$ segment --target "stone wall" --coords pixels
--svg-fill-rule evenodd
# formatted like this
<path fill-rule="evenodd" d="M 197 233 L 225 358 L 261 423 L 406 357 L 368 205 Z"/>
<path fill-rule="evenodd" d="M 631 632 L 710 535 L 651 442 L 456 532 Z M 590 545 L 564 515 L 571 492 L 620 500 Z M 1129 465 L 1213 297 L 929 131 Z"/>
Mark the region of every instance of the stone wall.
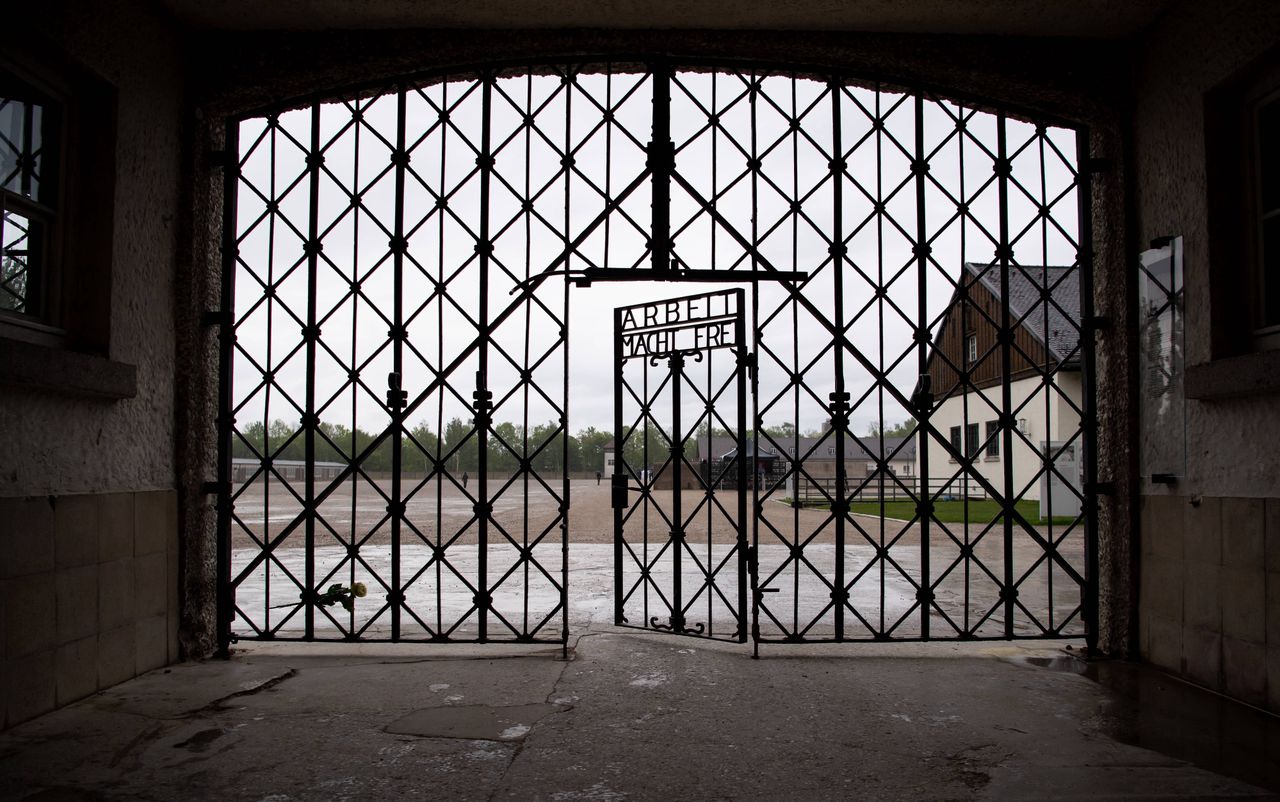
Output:
<path fill-rule="evenodd" d="M 1280 572 L 1280 516 L 1280 394 L 1255 393 L 1213 400 L 1187 400 L 1187 467 L 1175 485 L 1168 487 L 1142 480 L 1141 533 L 1140 652 L 1147 660 L 1205 686 L 1280 712 Z M 1262 0 L 1236 0 L 1226 3 L 1174 2 L 1144 41 L 1137 60 L 1133 139 L 1137 221 L 1134 253 L 1156 236 L 1183 236 L 1187 308 L 1186 349 L 1189 372 L 1215 363 L 1213 330 L 1214 320 L 1247 313 L 1245 297 L 1209 299 L 1213 273 L 1238 267 L 1211 260 L 1210 204 L 1207 180 L 1205 95 L 1280 42 L 1280 5 Z"/>
<path fill-rule="evenodd" d="M 8 727 L 178 659 L 178 561 L 176 493 L 161 491 L 0 499 L 0 606 L 0 687 L 3 697 L 0 728 Z"/>
<path fill-rule="evenodd" d="M 1182 674 L 1192 681 L 1256 705 L 1280 711 L 1280 500 L 1272 498 L 1149 496 L 1144 499 L 1140 638 L 1143 655 L 1156 665 Z"/>
<path fill-rule="evenodd" d="M 0 434 L 0 610 L 3 711 L 2 728 L 178 659 L 179 545 L 175 484 L 174 279 L 183 143 L 183 70 L 177 29 L 153 5 L 142 0 L 105 4 L 78 2 L 26 6 L 6 13 L 6 32 L 37 58 L 70 65 L 104 83 L 115 112 L 86 122 L 79 135 L 108 138 L 114 126 L 114 186 L 70 184 L 69 188 L 109 225 L 111 247 L 102 262 L 110 265 L 109 340 L 86 353 L 46 349 L 6 340 L 0 360 Z M 96 369 L 137 380 L 111 397 L 92 388 Z M 87 143 L 70 141 L 73 152 Z"/>

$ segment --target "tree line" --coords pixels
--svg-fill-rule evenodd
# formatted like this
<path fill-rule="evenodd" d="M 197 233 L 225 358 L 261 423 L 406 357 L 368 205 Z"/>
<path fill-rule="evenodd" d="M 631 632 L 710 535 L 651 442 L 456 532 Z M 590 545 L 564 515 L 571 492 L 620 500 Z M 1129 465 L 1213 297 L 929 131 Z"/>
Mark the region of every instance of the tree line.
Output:
<path fill-rule="evenodd" d="M 495 424 L 486 445 L 488 467 L 491 472 L 511 472 L 518 468 L 527 453 L 530 467 L 541 473 L 559 474 L 566 468 L 565 432 L 552 421 L 528 428 L 509 421 Z M 478 435 L 473 425 L 456 416 L 446 424 L 441 438 L 423 422 L 401 437 L 401 470 L 414 473 L 424 473 L 440 458 L 453 473 L 478 471 L 480 453 Z M 278 418 L 268 425 L 254 420 L 233 437 L 232 457 L 256 460 L 269 454 L 273 459 L 305 460 L 305 438 L 298 427 Z M 320 422 L 314 448 L 316 461 L 345 463 L 366 452 L 380 434 L 327 422 Z M 636 471 L 663 464 L 670 454 L 670 433 L 648 425 L 628 434 L 621 458 Z M 602 470 L 604 449 L 613 439 L 612 433 L 590 426 L 567 438 L 567 468 L 571 473 Z M 361 463 L 368 472 L 392 472 L 393 437 L 384 438 Z M 704 422 L 684 445 L 684 455 L 692 462 L 699 458 L 698 441 L 705 442 L 707 437 L 730 438 L 732 433 Z M 795 427 L 790 423 L 763 428 L 776 442 L 784 443 L 795 436 Z M 910 433 L 915 421 L 886 428 L 886 436 Z M 755 432 L 748 431 L 745 438 L 750 442 Z M 805 436 L 816 436 L 820 432 L 807 432 Z"/>
<path fill-rule="evenodd" d="M 557 424 L 548 422 L 529 428 L 510 422 L 501 422 L 494 425 L 486 443 L 488 469 L 493 472 L 510 472 L 519 467 L 526 454 L 533 470 L 556 475 L 565 469 L 565 434 Z M 401 470 L 423 474 L 439 458 L 454 473 L 478 471 L 480 457 L 479 438 L 473 425 L 456 416 L 448 422 L 441 438 L 425 424 L 420 424 L 401 437 Z M 261 420 L 250 423 L 233 437 L 233 457 L 258 460 L 261 455 L 270 454 L 273 459 L 301 460 L 305 458 L 305 436 L 296 425 L 278 419 L 265 426 Z M 321 421 L 315 441 L 316 462 L 346 462 L 366 452 L 381 434 Z M 603 466 L 603 448 L 613 435 L 588 426 L 568 438 L 568 471 L 598 471 Z M 362 461 L 363 469 L 370 472 L 389 472 L 393 470 L 394 437 L 386 437 Z"/>

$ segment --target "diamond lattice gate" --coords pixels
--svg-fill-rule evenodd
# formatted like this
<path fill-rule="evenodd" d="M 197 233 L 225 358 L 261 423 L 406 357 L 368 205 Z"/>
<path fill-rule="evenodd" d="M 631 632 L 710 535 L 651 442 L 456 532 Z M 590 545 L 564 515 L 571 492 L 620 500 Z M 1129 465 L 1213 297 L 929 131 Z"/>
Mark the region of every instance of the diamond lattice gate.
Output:
<path fill-rule="evenodd" d="M 748 463 L 745 434 L 747 424 L 745 371 L 748 359 L 743 290 L 730 290 L 620 308 L 615 311 L 615 471 L 611 478 L 615 547 L 615 623 L 702 637 L 746 641 Z"/>
<path fill-rule="evenodd" d="M 570 298 L 624 281 L 728 282 L 744 325 L 732 348 L 618 361 L 624 369 L 634 419 L 618 423 L 619 457 L 632 443 L 666 455 L 627 460 L 623 527 L 650 510 L 656 552 L 623 540 L 619 621 L 743 639 L 748 599 L 755 641 L 950 639 L 1089 636 L 1094 627 L 1094 416 L 1089 188 L 1083 131 L 1042 119 L 807 69 L 635 62 L 517 65 L 421 76 L 235 120 L 227 128 L 223 269 L 222 356 L 219 481 L 220 619 L 222 638 L 567 641 L 572 469 L 584 470 L 570 426 Z M 712 514 L 710 543 L 693 560 L 685 517 Z M 691 506 L 653 504 L 667 475 L 689 486 Z M 719 412 L 746 370 L 749 418 Z"/>

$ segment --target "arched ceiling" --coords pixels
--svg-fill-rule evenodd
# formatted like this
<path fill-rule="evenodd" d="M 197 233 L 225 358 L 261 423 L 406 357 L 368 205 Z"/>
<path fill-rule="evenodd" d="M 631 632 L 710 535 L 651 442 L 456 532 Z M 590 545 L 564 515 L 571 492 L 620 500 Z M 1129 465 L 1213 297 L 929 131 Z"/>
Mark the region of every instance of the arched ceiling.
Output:
<path fill-rule="evenodd" d="M 786 30 L 852 31 L 939 34 L 1124 38 L 1138 33 L 1157 17 L 1170 0 L 896 0 L 499 0 L 271 0 L 220 0 L 160 0 L 183 25 L 198 29 L 259 30 L 364 30 L 418 28 L 572 28 Z"/>

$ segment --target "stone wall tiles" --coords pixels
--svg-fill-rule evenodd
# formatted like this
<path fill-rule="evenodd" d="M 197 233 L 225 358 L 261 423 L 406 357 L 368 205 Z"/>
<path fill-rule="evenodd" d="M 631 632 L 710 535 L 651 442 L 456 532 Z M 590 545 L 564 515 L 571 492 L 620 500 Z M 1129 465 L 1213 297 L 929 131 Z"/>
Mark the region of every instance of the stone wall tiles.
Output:
<path fill-rule="evenodd" d="M 1162 559 L 1181 562 L 1184 557 L 1184 503 L 1180 498 L 1173 496 L 1150 496 L 1145 499 L 1144 508 L 1147 511 L 1143 518 L 1150 517 L 1144 524 L 1142 533 L 1145 540 L 1151 540 L 1151 554 Z"/>
<path fill-rule="evenodd" d="M 1183 508 L 1183 519 L 1186 554 L 1187 560 L 1214 565 L 1221 565 L 1222 558 L 1221 500 L 1215 498 L 1186 499 L 1179 497 L 1175 497 Z"/>
<path fill-rule="evenodd" d="M 179 561 L 176 495 L 172 490 L 46 498 L 0 499 L 0 542 L 5 558 L 0 561 L 0 687 L 19 690 L 0 690 L 0 727 L 7 728 L 49 710 L 179 659 L 177 629 L 180 616 L 177 572 Z M 38 665 L 47 664 L 40 679 L 20 675 Z"/>
<path fill-rule="evenodd" d="M 65 568 L 58 571 L 55 580 L 56 599 L 57 641 L 59 645 L 68 643 L 95 635 L 98 630 L 98 568 L 95 564 L 72 568 Z"/>
<path fill-rule="evenodd" d="M 134 620 L 134 596 L 135 592 L 134 563 L 133 559 L 123 559 L 99 565 L 99 627 L 100 631 L 116 628 Z"/>
<path fill-rule="evenodd" d="M 1264 516 L 1264 534 L 1266 557 L 1266 567 L 1269 572 L 1280 572 L 1280 498 L 1269 498 L 1264 500 L 1265 509 Z"/>
<path fill-rule="evenodd" d="M 98 690 L 97 634 L 93 636 L 59 646 L 55 654 L 56 705 L 61 706 L 92 694 Z"/>
<path fill-rule="evenodd" d="M 6 660 L 4 664 L 4 686 L 0 691 L 4 695 L 7 727 L 54 709 L 56 702 L 55 659 L 53 649 L 47 649 L 27 656 Z"/>
<path fill-rule="evenodd" d="M 6 525 L 0 528 L 0 551 L 5 557 L 0 563 L 0 579 L 52 571 L 55 565 L 54 544 L 54 519 L 52 506 L 49 499 L 42 497 L 30 498 L 0 498 L 0 520 L 6 521 Z"/>
<path fill-rule="evenodd" d="M 1139 641 L 1145 660 L 1230 696 L 1280 712 L 1280 499 L 1156 496 L 1143 499 L 1143 536 L 1158 538 L 1151 548 L 1143 548 L 1139 603 L 1142 626 Z M 1180 509 L 1181 556 L 1167 541 L 1166 531 L 1175 509 Z M 1171 585 L 1179 590 L 1177 605 L 1168 590 Z"/>
<path fill-rule="evenodd" d="M 55 564 L 59 568 L 82 566 L 98 562 L 99 542 L 99 510 L 97 496 L 76 495 L 57 498 L 53 503 L 54 525 Z"/>
<path fill-rule="evenodd" d="M 1228 498 L 1222 500 L 1222 536 L 1224 565 L 1255 570 L 1263 569 L 1265 557 L 1265 500 L 1252 498 Z"/>
<path fill-rule="evenodd" d="M 1264 645 L 1224 636 L 1222 643 L 1223 649 L 1222 670 L 1226 694 L 1254 705 L 1262 705 L 1266 704 L 1267 660 L 1267 652 Z"/>
<path fill-rule="evenodd" d="M 1222 595 L 1223 604 L 1222 631 L 1224 635 L 1257 644 L 1264 644 L 1266 636 L 1266 576 L 1260 563 L 1252 568 L 1223 568 Z"/>
<path fill-rule="evenodd" d="M 13 660 L 51 649 L 55 645 L 56 626 L 55 586 L 53 575 L 49 573 L 24 576 L 0 581 L 0 607 L 5 620 L 5 659 Z"/>
<path fill-rule="evenodd" d="M 101 632 L 98 636 L 97 650 L 98 664 L 98 688 L 106 688 L 124 681 L 137 675 L 136 660 L 136 637 L 134 621 L 123 626 Z"/>
<path fill-rule="evenodd" d="M 99 508 L 100 514 L 99 562 L 108 562 L 134 556 L 135 510 L 134 493 L 115 493 L 101 496 Z"/>

